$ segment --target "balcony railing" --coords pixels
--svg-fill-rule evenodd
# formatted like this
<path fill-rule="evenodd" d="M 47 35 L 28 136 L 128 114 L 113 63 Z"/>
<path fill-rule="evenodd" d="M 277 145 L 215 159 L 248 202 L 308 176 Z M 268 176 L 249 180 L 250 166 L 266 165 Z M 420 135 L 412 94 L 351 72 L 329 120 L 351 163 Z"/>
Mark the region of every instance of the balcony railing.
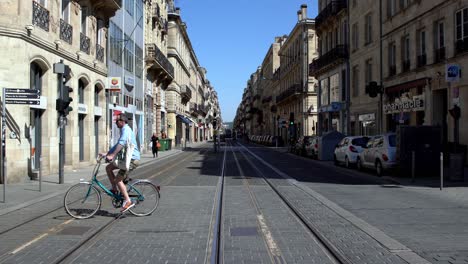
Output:
<path fill-rule="evenodd" d="M 157 69 L 158 68 L 160 68 L 164 70 L 170 77 L 172 80 L 174 77 L 174 68 L 167 58 L 160 50 L 155 44 L 147 44 L 146 55 L 147 55 L 146 60 L 152 60 L 156 62 Z"/>
<path fill-rule="evenodd" d="M 299 85 L 301 84 L 295 84 L 284 91 L 277 96 L 276 97 L 276 103 L 279 103 L 284 100 L 294 95 L 303 93 L 302 92 L 302 87 Z"/>
<path fill-rule="evenodd" d="M 455 45 L 455 49 L 457 54 L 460 53 L 467 52 L 468 50 L 468 38 L 464 38 L 466 39 L 458 40 L 456 41 Z"/>
<path fill-rule="evenodd" d="M 446 56 L 445 53 L 445 47 L 441 47 L 443 48 L 440 48 L 436 50 L 435 49 L 434 62 L 435 63 L 443 62 L 444 61 Z"/>
<path fill-rule="evenodd" d="M 182 85 L 180 91 L 181 96 L 186 100 L 188 101 L 189 100 L 192 98 L 192 92 L 188 85 Z"/>
<path fill-rule="evenodd" d="M 313 74 L 328 65 L 341 60 L 343 59 L 347 59 L 349 57 L 348 46 L 349 45 L 337 45 L 337 46 L 328 52 L 318 58 L 313 60 L 311 64 L 309 66 L 310 73 Z"/>
<path fill-rule="evenodd" d="M 268 103 L 272 101 L 272 96 L 267 96 L 269 97 L 264 97 L 262 100 L 262 102 L 263 104 Z"/>
<path fill-rule="evenodd" d="M 198 112 L 198 104 L 191 102 L 189 106 L 190 110 L 190 113 L 197 114 Z"/>
<path fill-rule="evenodd" d="M 396 65 L 390 65 L 389 68 L 389 72 L 388 76 L 390 77 L 396 75 Z"/>
<path fill-rule="evenodd" d="M 96 44 L 96 59 L 101 62 L 104 62 L 105 48 L 98 44 Z"/>
<path fill-rule="evenodd" d="M 90 38 L 85 35 L 82 33 L 80 33 L 80 50 L 86 53 L 86 54 L 90 54 Z"/>
<path fill-rule="evenodd" d="M 411 66 L 410 60 L 406 60 L 402 62 L 402 72 L 406 72 L 410 70 L 410 64 Z"/>
<path fill-rule="evenodd" d="M 73 27 L 62 19 L 60 19 L 60 39 L 66 41 L 67 43 L 72 44 L 73 28 Z"/>
<path fill-rule="evenodd" d="M 337 14 L 342 10 L 346 8 L 347 8 L 347 1 L 345 0 L 338 0 L 334 1 L 331 1 L 318 15 L 315 19 L 315 22 L 316 28 L 320 27 L 325 21 L 331 17 L 335 16 Z"/>
<path fill-rule="evenodd" d="M 419 55 L 417 58 L 417 67 L 421 67 L 427 64 L 427 58 L 426 54 L 421 54 L 423 55 Z"/>
<path fill-rule="evenodd" d="M 49 31 L 49 23 L 50 21 L 49 10 L 41 6 L 38 2 L 34 1 L 32 1 L 33 5 L 33 14 L 32 21 L 33 25 L 35 25 L 41 28 L 46 31 Z"/>

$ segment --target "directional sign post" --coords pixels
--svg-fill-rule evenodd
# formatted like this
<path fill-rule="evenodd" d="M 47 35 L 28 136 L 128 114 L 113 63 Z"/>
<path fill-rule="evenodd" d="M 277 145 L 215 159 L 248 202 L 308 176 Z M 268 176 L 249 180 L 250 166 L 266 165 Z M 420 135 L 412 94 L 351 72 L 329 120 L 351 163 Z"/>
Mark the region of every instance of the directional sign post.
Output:
<path fill-rule="evenodd" d="M 5 103 L 8 104 L 18 104 L 35 105 L 39 105 L 40 103 L 40 90 L 33 89 L 11 88 L 4 88 L 5 96 Z"/>
<path fill-rule="evenodd" d="M 6 193 L 7 177 L 6 173 L 7 169 L 7 159 L 5 154 L 6 144 L 6 104 L 36 105 L 40 105 L 40 90 L 33 89 L 15 88 L 2 88 L 2 117 L 0 129 L 1 130 L 0 151 L 1 166 L 0 171 L 0 176 L 3 181 L 3 203 L 6 199 Z"/>

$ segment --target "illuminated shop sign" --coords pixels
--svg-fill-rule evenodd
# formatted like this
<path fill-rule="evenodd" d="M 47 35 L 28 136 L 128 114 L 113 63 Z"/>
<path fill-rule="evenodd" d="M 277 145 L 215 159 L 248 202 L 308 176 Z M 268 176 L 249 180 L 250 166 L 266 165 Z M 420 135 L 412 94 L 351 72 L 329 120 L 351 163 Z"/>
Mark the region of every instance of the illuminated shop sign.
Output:
<path fill-rule="evenodd" d="M 390 114 L 403 112 L 424 111 L 425 106 L 424 95 L 424 94 L 419 95 L 411 97 L 407 94 L 401 97 L 397 98 L 392 102 L 384 105 L 383 109 L 386 114 Z"/>

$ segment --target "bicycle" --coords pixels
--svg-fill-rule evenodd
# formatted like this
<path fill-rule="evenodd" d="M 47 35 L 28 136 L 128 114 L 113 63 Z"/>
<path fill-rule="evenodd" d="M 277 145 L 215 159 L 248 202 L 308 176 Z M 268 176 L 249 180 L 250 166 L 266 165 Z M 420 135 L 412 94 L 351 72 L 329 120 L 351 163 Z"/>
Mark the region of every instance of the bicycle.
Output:
<path fill-rule="evenodd" d="M 119 208 L 123 205 L 124 197 L 119 193 L 114 194 L 100 182 L 97 178 L 98 173 L 104 157 L 98 157 L 96 166 L 93 170 L 93 175 L 91 181 L 83 181 L 70 187 L 67 191 L 64 197 L 64 206 L 67 213 L 74 218 L 79 219 L 86 219 L 91 217 L 99 211 L 102 203 L 102 197 L 99 188 L 106 194 L 112 198 L 112 203 L 115 208 Z M 135 203 L 135 206 L 128 210 L 135 216 L 147 216 L 154 212 L 159 204 L 160 194 L 160 187 L 153 184 L 147 180 L 138 180 L 132 184 L 127 184 L 127 190 L 131 200 Z"/>

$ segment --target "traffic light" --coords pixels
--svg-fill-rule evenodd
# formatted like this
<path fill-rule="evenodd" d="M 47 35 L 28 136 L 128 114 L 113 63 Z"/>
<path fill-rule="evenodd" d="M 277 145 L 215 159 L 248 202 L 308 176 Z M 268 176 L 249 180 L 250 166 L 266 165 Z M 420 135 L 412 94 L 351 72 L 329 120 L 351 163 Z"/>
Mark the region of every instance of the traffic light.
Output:
<path fill-rule="evenodd" d="M 57 73 L 59 73 L 59 97 L 56 101 L 56 109 L 58 112 L 64 116 L 68 116 L 69 112 L 73 110 L 69 105 L 74 100 L 70 97 L 70 93 L 74 91 L 73 90 L 70 86 L 66 85 L 66 84 L 71 77 L 71 73 L 70 68 L 68 65 L 63 64 L 63 62 L 59 63 L 57 63 Z"/>
<path fill-rule="evenodd" d="M 290 126 L 294 125 L 294 112 L 290 112 L 289 123 Z"/>
<path fill-rule="evenodd" d="M 375 82 L 376 81 L 372 81 L 368 83 L 365 88 L 365 92 L 371 97 L 373 98 L 377 96 L 377 94 L 382 93 L 382 87 Z"/>

